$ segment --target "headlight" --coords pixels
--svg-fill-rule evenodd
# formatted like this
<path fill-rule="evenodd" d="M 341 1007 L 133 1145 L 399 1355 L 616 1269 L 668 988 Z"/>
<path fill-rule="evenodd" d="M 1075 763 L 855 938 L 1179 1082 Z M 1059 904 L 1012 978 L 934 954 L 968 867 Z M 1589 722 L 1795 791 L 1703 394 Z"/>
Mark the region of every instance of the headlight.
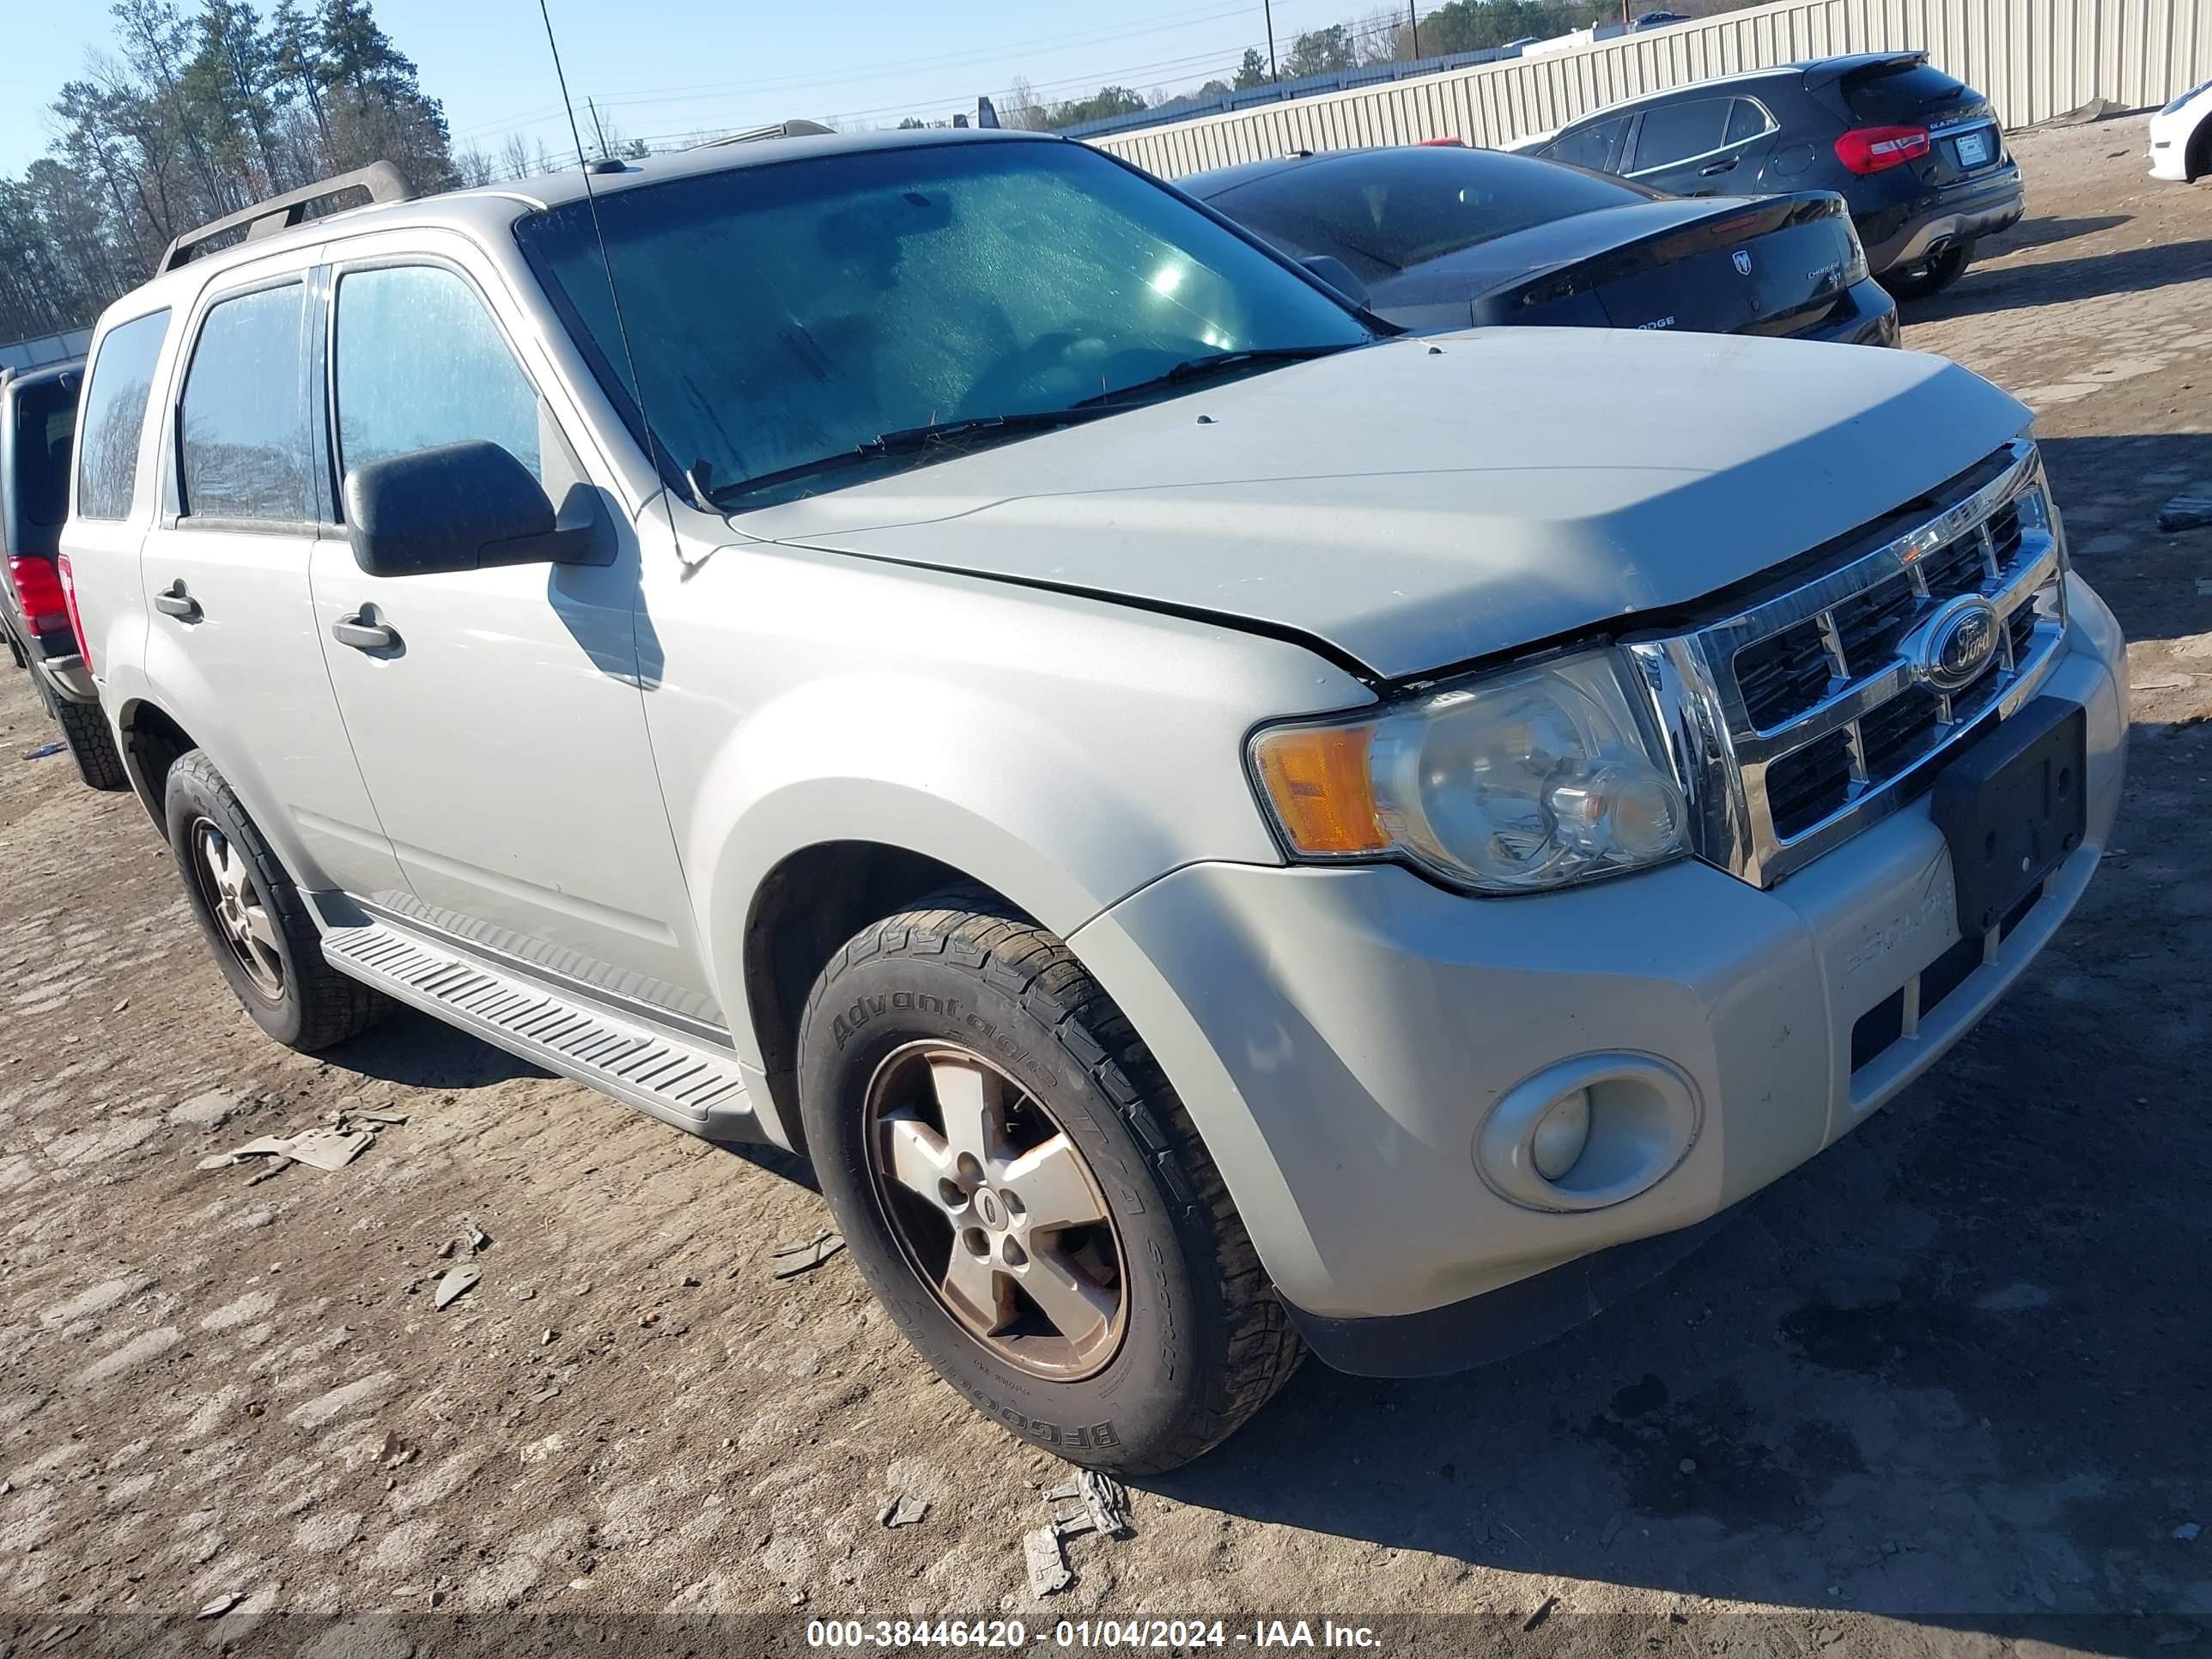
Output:
<path fill-rule="evenodd" d="M 1349 719 L 1271 726 L 1253 738 L 1250 757 L 1262 797 L 1293 852 L 1302 858 L 1334 860 L 1401 857 L 1452 885 L 1497 894 L 1540 890 L 1664 862 L 1687 851 L 1687 814 L 1680 793 L 1645 732 L 1614 652 L 1605 650 L 1494 675 Z"/>

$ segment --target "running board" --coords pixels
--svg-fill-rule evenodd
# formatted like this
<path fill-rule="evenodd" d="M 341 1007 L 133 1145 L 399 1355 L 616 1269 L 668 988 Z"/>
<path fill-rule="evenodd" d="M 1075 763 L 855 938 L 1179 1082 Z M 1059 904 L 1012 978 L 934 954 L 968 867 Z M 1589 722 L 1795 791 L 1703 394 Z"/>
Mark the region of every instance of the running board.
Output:
<path fill-rule="evenodd" d="M 323 937 L 323 955 L 339 971 L 516 1054 L 580 1082 L 690 1133 L 716 1141 L 753 1142 L 765 1139 L 734 1054 L 556 993 L 532 978 L 495 968 L 383 922 L 326 930 Z"/>

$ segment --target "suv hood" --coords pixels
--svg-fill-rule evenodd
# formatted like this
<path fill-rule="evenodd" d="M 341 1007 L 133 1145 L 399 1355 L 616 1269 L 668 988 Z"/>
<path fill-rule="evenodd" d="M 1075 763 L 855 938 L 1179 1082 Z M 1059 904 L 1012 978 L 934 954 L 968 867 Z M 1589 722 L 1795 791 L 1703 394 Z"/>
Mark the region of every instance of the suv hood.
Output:
<path fill-rule="evenodd" d="M 1384 343 L 1212 386 L 1109 417 L 732 519 L 732 528 L 774 542 L 1078 592 L 1309 637 L 1383 678 L 1400 678 L 1697 599 L 1863 526 L 1969 467 L 2027 426 L 2028 410 L 1989 383 L 1942 359 L 1902 351 L 1747 337 L 1500 326 Z"/>

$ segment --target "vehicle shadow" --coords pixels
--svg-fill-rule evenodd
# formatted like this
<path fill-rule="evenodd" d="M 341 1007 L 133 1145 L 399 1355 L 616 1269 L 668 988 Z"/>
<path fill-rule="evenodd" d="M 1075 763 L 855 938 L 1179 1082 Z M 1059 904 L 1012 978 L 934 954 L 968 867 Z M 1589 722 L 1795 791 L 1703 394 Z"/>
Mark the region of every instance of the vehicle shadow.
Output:
<path fill-rule="evenodd" d="M 1994 258 L 2094 234 L 2131 222 L 2133 215 L 2115 214 L 2073 218 L 2054 216 L 2025 218 L 2007 232 L 1984 240 L 1982 252 L 1986 258 Z"/>
<path fill-rule="evenodd" d="M 480 1088 L 514 1079 L 550 1077 L 550 1072 L 416 1009 L 402 1006 L 367 1032 L 328 1052 L 330 1063 L 387 1082 L 430 1089 L 456 1090 Z"/>
<path fill-rule="evenodd" d="M 2066 528 L 2073 563 L 2112 608 L 2130 640 L 2142 643 L 2212 633 L 2212 596 L 2198 591 L 2196 583 L 2212 566 L 2212 529 L 2163 533 L 2156 525 L 2161 507 L 2177 494 L 2212 494 L 2212 432 L 2048 438 L 2040 446 Z"/>
<path fill-rule="evenodd" d="M 1906 321 L 1928 321 L 2106 296 L 2146 292 L 2174 284 L 2201 280 L 2212 267 L 2212 237 L 2078 257 L 2011 265 L 1972 265 L 1954 286 L 1931 299 L 1907 302 Z"/>

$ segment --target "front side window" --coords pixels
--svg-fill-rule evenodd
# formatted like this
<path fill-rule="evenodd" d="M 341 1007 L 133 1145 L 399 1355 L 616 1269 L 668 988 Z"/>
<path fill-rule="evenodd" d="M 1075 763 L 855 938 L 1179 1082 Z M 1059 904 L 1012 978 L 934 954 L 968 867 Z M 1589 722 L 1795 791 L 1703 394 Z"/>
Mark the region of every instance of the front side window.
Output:
<path fill-rule="evenodd" d="M 386 458 L 467 440 L 485 440 L 500 445 L 542 481 L 538 398 L 475 289 L 455 271 L 438 266 L 394 266 L 349 271 L 338 283 L 335 355 L 337 428 L 342 472 Z"/>
<path fill-rule="evenodd" d="M 103 338 L 84 401 L 82 441 L 80 445 L 76 512 L 90 519 L 123 520 L 131 514 L 140 445 L 155 371 L 169 321 L 170 313 L 165 308 L 112 328 Z"/>
<path fill-rule="evenodd" d="M 1692 99 L 1646 110 L 1636 143 L 1635 167 L 1638 173 L 1667 166 L 1718 149 L 1723 147 L 1732 99 Z"/>
<path fill-rule="evenodd" d="M 601 195 L 598 206 L 647 417 L 672 467 L 719 504 L 757 504 L 763 475 L 829 467 L 805 488 L 837 488 L 868 475 L 872 440 L 963 420 L 1009 417 L 993 441 L 1154 382 L 1158 396 L 1192 382 L 1160 380 L 1179 365 L 1232 353 L 1321 352 L 1364 343 L 1370 336 L 1356 315 L 1172 193 L 1085 147 L 1051 141 L 1006 141 L 888 148 L 786 163 L 748 166 Z M 565 300 L 616 396 L 632 390 L 589 208 L 579 202 L 518 221 L 517 236 L 546 286 Z M 886 467 L 942 457 L 930 454 L 884 457 Z M 1238 358 L 1245 372 L 1261 372 L 1267 361 Z"/>
<path fill-rule="evenodd" d="M 1599 171 L 1618 171 L 1622 145 L 1631 118 L 1624 115 L 1597 121 L 1565 135 L 1536 152 L 1542 157 Z"/>
<path fill-rule="evenodd" d="M 187 374 L 180 404 L 180 465 L 184 512 L 191 517 L 299 522 L 313 517 L 309 500 L 308 438 L 301 374 L 303 287 L 297 283 L 259 290 L 216 303 L 207 313 Z"/>

